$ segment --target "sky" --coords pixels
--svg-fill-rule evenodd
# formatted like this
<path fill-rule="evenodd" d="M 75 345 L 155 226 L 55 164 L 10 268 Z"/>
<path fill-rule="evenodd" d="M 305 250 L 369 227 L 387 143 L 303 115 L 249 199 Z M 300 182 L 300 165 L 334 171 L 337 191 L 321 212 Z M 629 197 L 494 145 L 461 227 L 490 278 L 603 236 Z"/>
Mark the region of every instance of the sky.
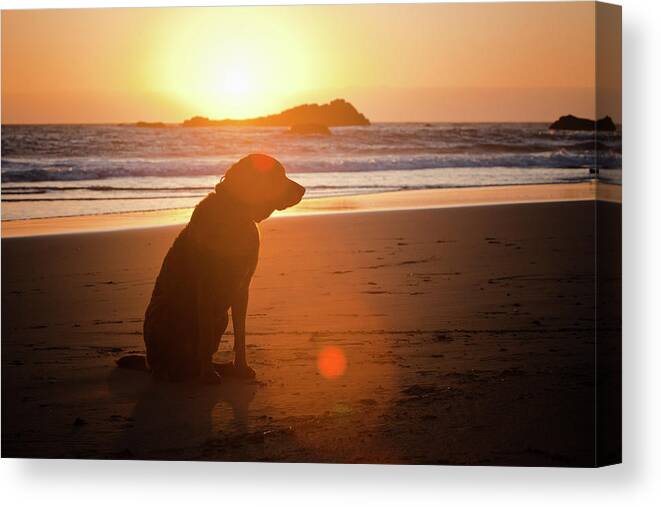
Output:
<path fill-rule="evenodd" d="M 595 114 L 595 8 L 592 2 L 565 3 L 440 4 L 256 7 L 44 10 L 2 11 L 2 123 L 94 123 L 148 121 L 179 122 L 196 114 L 216 118 L 245 118 L 271 113 L 306 102 L 325 102 L 340 97 L 349 100 L 372 121 L 550 121 L 567 112 L 593 118 Z M 615 99 L 601 105 L 600 111 L 620 119 L 619 102 Z M 619 97 L 618 74 L 614 72 L 612 96 Z"/>

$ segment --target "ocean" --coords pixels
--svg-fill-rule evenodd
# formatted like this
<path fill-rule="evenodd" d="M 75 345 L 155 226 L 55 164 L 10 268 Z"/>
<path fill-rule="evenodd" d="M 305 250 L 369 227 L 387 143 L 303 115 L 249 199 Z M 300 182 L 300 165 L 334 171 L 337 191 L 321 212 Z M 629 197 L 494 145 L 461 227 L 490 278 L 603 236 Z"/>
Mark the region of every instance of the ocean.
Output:
<path fill-rule="evenodd" d="M 288 133 L 287 128 L 269 127 L 140 128 L 134 126 L 98 125 L 2 125 L 2 219 L 7 220 L 191 207 L 211 190 L 227 167 L 246 154 L 260 152 L 272 155 L 283 163 L 292 177 L 307 188 L 306 198 L 415 189 L 578 182 L 594 178 L 590 170 L 598 166 L 600 179 L 621 184 L 621 133 L 600 133 L 597 141 L 593 132 L 549 132 L 547 124 L 511 124 L 380 123 L 365 127 L 335 127 L 331 136 L 300 136 Z"/>

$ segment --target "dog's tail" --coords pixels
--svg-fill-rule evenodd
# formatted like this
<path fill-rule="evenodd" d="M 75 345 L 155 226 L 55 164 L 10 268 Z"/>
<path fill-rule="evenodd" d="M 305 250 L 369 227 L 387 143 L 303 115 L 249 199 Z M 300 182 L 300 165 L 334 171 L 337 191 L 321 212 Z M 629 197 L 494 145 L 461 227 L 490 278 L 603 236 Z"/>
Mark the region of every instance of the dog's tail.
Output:
<path fill-rule="evenodd" d="M 149 372 L 145 355 L 137 354 L 131 354 L 120 357 L 116 362 L 119 368 L 129 369 L 131 370 Z"/>

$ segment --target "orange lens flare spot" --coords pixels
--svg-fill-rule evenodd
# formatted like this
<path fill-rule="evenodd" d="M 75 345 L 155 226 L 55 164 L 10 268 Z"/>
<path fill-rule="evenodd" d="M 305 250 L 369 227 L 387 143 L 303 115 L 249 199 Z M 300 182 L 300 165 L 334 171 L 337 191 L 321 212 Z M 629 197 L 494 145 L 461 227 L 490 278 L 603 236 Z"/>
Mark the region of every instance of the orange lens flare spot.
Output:
<path fill-rule="evenodd" d="M 318 370 L 323 377 L 329 379 L 334 379 L 340 377 L 345 373 L 347 366 L 346 356 L 340 348 L 333 346 L 326 346 L 320 352 L 317 361 Z"/>
<path fill-rule="evenodd" d="M 267 171 L 273 168 L 276 162 L 272 157 L 266 155 L 260 154 L 254 154 L 250 156 L 250 160 L 253 166 L 259 171 Z"/>

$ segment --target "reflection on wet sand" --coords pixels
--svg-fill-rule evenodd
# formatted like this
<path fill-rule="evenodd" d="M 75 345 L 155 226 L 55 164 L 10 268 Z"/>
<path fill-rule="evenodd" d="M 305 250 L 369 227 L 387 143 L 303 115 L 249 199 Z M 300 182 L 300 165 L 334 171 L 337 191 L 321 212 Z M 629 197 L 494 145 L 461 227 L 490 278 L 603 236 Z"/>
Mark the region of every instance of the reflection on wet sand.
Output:
<path fill-rule="evenodd" d="M 135 399 L 135 404 L 125 422 L 122 433 L 118 437 L 115 447 L 124 457 L 168 459 L 167 450 L 198 447 L 219 433 L 245 433 L 247 429 L 249 404 L 253 400 L 257 387 L 255 383 L 230 380 L 219 386 L 201 386 L 193 383 L 183 384 L 154 382 L 147 374 L 116 369 L 109 377 L 110 396 Z"/>

